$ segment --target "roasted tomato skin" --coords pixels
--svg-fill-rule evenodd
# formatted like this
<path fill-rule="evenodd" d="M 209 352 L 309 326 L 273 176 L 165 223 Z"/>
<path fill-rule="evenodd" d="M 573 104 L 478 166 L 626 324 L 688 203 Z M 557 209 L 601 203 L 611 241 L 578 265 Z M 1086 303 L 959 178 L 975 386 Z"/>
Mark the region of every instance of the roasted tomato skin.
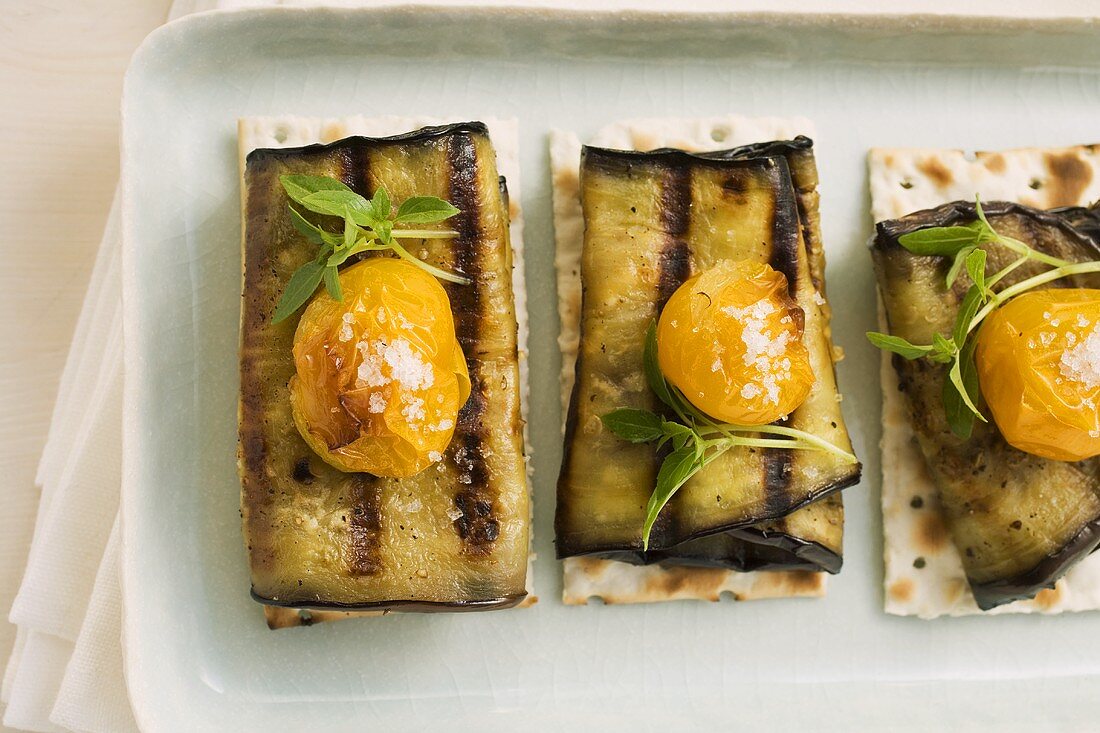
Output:
<path fill-rule="evenodd" d="M 790 297 L 785 276 L 764 263 L 726 260 L 684 282 L 669 299 L 658 320 L 658 361 L 663 374 L 700 411 L 723 422 L 740 425 L 763 425 L 785 417 L 807 398 L 814 380 L 808 351 L 802 341 L 804 312 Z"/>
<path fill-rule="evenodd" d="M 1055 288 L 1024 293 L 993 311 L 980 326 L 976 348 L 976 363 L 982 395 L 996 424 L 1006 441 L 1020 450 L 1053 460 L 1078 461 L 1100 454 L 1100 415 L 1096 406 L 1100 397 L 1100 383 L 1091 375 L 1082 373 L 1081 365 L 1087 365 L 1089 346 L 1100 355 L 1100 290 Z"/>
<path fill-rule="evenodd" d="M 349 266 L 339 274 L 344 299 L 340 303 L 321 290 L 305 308 L 295 334 L 293 351 L 296 373 L 289 383 L 294 420 L 303 438 L 321 458 L 343 472 L 364 472 L 387 477 L 409 477 L 440 460 L 453 435 L 458 412 L 470 394 L 470 382 L 465 358 L 457 341 L 447 293 L 435 278 L 414 265 L 395 258 L 377 257 Z"/>

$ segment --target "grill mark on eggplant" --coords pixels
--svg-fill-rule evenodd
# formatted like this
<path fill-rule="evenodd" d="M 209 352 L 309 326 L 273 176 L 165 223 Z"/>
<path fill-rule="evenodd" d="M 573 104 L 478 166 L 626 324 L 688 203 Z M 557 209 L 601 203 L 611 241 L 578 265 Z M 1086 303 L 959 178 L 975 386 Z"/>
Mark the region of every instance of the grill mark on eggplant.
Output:
<path fill-rule="evenodd" d="M 660 253 L 656 313 L 660 313 L 670 297 L 691 274 L 691 250 L 683 238 L 689 230 L 691 215 L 691 170 L 684 166 L 671 166 L 667 171 L 660 195 L 662 224 L 668 240 Z"/>
<path fill-rule="evenodd" d="M 348 523 L 348 562 L 350 575 L 354 577 L 368 576 L 379 573 L 383 568 L 381 556 L 382 504 L 382 484 L 378 477 L 365 473 L 349 474 L 353 485 Z M 341 181 L 355 192 L 369 199 L 371 195 L 369 180 L 369 157 L 365 149 L 338 148 L 332 152 L 339 167 Z"/>
<path fill-rule="evenodd" d="M 271 266 L 271 256 L 266 242 L 261 241 L 260 213 L 266 209 L 269 187 L 257 185 L 249 189 L 246 210 L 249 214 L 245 246 L 253 255 L 245 258 L 242 289 L 245 301 L 241 329 L 240 411 L 238 448 L 246 508 L 258 505 L 262 488 L 256 478 L 264 475 L 266 445 L 262 430 L 264 408 L 262 382 L 247 377 L 258 369 L 258 362 L 263 360 L 261 331 L 269 320 L 274 304 L 260 299 L 260 283 Z"/>
<path fill-rule="evenodd" d="M 691 172 L 687 167 L 672 165 L 665 170 L 660 193 L 661 207 L 660 211 L 662 227 L 665 233 L 666 241 L 659 255 L 655 313 L 659 315 L 671 296 L 688 278 L 691 272 L 691 251 L 684 238 L 689 229 L 691 213 Z M 673 530 L 676 523 L 676 510 L 674 504 L 668 504 L 657 518 L 650 535 L 659 536 Z M 654 473 L 658 473 L 663 462 L 671 451 L 671 446 L 666 446 L 654 453 Z"/>
<path fill-rule="evenodd" d="M 448 283 L 447 289 L 456 317 L 456 333 L 467 359 L 472 388 L 470 397 L 459 411 L 454 438 L 449 449 L 460 472 L 459 481 L 465 486 L 454 495 L 454 506 L 462 514 L 451 524 L 462 541 L 465 553 L 487 556 L 499 534 L 499 520 L 493 515 L 494 499 L 484 458 L 484 427 L 485 400 L 480 369 L 479 342 L 482 307 L 479 278 L 481 274 L 480 252 L 484 245 L 480 222 L 481 209 L 478 193 L 478 163 L 475 143 L 468 134 L 452 136 L 447 142 L 446 155 L 449 168 L 449 199 L 461 212 L 450 221 L 459 234 L 454 241 L 454 269 L 473 281 L 468 285 Z"/>
<path fill-rule="evenodd" d="M 381 479 L 367 473 L 350 474 L 352 484 L 350 516 L 348 518 L 348 562 L 350 575 L 354 577 L 374 575 L 382 570 L 381 549 Z"/>
<path fill-rule="evenodd" d="M 772 237 L 769 265 L 786 277 L 789 298 L 796 299 L 798 284 L 799 233 L 800 223 L 791 213 L 796 213 L 793 200 L 793 185 L 778 187 L 772 210 Z M 761 451 L 764 483 L 764 501 L 769 513 L 781 512 L 789 503 L 788 491 L 793 473 L 794 456 L 790 449 L 780 448 L 766 448 Z M 772 424 L 782 426 L 789 424 L 789 418 L 783 418 Z M 789 175 L 781 177 L 789 184 L 791 179 Z M 781 170 L 788 170 L 784 163 Z"/>

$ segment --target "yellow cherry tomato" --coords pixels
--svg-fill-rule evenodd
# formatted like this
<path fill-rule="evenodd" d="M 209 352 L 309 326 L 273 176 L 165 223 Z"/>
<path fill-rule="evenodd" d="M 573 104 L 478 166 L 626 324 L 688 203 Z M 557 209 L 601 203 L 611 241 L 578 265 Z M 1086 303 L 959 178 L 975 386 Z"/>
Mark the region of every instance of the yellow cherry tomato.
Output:
<path fill-rule="evenodd" d="M 457 341 L 447 293 L 435 278 L 414 265 L 397 258 L 369 258 L 340 272 L 343 301 L 338 302 L 321 290 L 306 307 L 295 334 L 293 352 L 296 374 L 289 382 L 294 419 L 300 433 L 317 455 L 341 471 L 370 473 L 378 476 L 403 477 L 414 475 L 440 459 L 452 437 L 459 410 L 469 396 L 471 387 L 465 358 Z"/>
<path fill-rule="evenodd" d="M 720 421 L 743 425 L 768 424 L 789 414 L 805 400 L 815 379 L 803 341 L 804 312 L 790 297 L 785 276 L 763 263 L 726 260 L 687 281 L 674 292 L 662 312 L 658 324 L 658 361 L 663 374 L 699 410 Z"/>
<path fill-rule="evenodd" d="M 1077 461 L 1100 454 L 1100 290 L 1058 288 L 1024 293 L 992 312 L 980 327 L 975 353 L 980 389 L 996 424 L 1008 443 L 1023 451 L 1054 460 Z"/>

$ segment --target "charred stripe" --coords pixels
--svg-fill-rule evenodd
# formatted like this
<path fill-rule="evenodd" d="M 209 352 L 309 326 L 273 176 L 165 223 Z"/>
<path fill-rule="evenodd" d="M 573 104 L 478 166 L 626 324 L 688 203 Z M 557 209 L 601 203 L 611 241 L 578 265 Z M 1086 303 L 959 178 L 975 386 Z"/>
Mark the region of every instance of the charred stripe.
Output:
<path fill-rule="evenodd" d="M 348 559 L 349 571 L 352 576 L 368 576 L 382 571 L 381 551 L 381 500 L 382 484 L 380 479 L 369 473 L 350 474 L 353 485 L 351 495 L 348 535 Z M 369 180 L 369 158 L 365 149 L 340 148 L 333 151 L 341 180 L 354 191 L 369 198 L 371 194 Z"/>
<path fill-rule="evenodd" d="M 776 195 L 772 213 L 772 233 L 770 265 L 786 277 L 789 297 L 796 299 L 799 277 L 799 235 L 801 224 L 798 215 L 789 169 L 784 158 L 773 159 L 777 169 Z M 765 504 L 769 513 L 782 512 L 789 504 L 787 493 L 793 471 L 793 455 L 791 450 L 780 448 L 766 448 L 762 453 Z M 775 425 L 785 425 L 789 420 L 781 419 Z"/>
<path fill-rule="evenodd" d="M 453 521 L 454 529 L 463 542 L 466 553 L 482 555 L 489 554 L 499 534 L 499 521 L 493 516 L 494 500 L 484 459 L 485 397 L 480 365 L 480 322 L 482 317 L 481 288 L 481 250 L 485 246 L 481 223 L 481 203 L 479 198 L 477 146 L 469 133 L 461 133 L 449 137 L 446 142 L 446 155 L 449 168 L 449 201 L 461 211 L 451 222 L 458 235 L 452 242 L 453 268 L 473 281 L 470 285 L 448 284 L 447 288 L 455 317 L 456 333 L 467 359 L 472 388 L 470 397 L 460 411 L 450 450 L 452 459 L 459 471 L 459 488 L 454 497 L 455 508 L 462 514 Z"/>

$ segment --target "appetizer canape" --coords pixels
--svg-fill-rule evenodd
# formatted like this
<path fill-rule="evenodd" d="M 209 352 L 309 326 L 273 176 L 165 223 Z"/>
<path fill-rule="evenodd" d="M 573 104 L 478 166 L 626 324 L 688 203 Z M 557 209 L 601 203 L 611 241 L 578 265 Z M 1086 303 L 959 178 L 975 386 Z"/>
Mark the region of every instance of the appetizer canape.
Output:
<path fill-rule="evenodd" d="M 242 120 L 244 236 L 239 464 L 242 483 L 241 507 L 255 599 L 266 605 L 320 611 L 486 610 L 513 606 L 525 599 L 530 525 L 508 198 L 487 129 L 481 122 L 429 127 L 390 137 L 350 137 L 304 147 L 254 148 L 256 121 Z M 331 121 L 322 130 L 341 129 Z"/>
<path fill-rule="evenodd" d="M 1100 261 L 1095 211 L 1075 207 L 1100 195 L 1088 186 L 1097 171 L 1097 155 L 1091 147 L 1054 150 L 1018 150 L 965 157 L 961 151 L 875 150 L 870 157 L 873 203 L 877 225 L 872 251 L 883 309 L 883 332 L 868 335 L 883 351 L 883 504 L 885 535 L 887 612 L 925 617 L 986 612 L 1051 612 L 1100 608 L 1100 558 L 1088 557 L 1100 543 L 1100 484 L 1095 457 L 1100 453 L 1100 427 L 1096 407 L 1100 381 L 1100 336 L 1093 333 L 1100 316 Z"/>
<path fill-rule="evenodd" d="M 666 149 L 643 152 L 586 146 L 570 170 L 565 141 L 555 139 L 555 187 L 563 334 L 579 326 L 579 340 L 562 338 L 571 386 L 555 527 L 558 556 L 566 559 L 565 601 L 582 603 L 591 595 L 613 602 L 699 597 L 716 599 L 723 589 L 745 598 L 820 591 L 813 572 L 840 570 L 843 508 L 835 492 L 858 481 L 859 471 L 840 412 L 822 280 L 823 268 L 812 143 L 806 138 L 703 153 Z M 583 218 L 583 245 L 569 218 L 571 202 L 578 201 Z M 575 366 L 568 347 L 578 343 Z M 570 304 L 582 286 L 583 302 Z"/>

